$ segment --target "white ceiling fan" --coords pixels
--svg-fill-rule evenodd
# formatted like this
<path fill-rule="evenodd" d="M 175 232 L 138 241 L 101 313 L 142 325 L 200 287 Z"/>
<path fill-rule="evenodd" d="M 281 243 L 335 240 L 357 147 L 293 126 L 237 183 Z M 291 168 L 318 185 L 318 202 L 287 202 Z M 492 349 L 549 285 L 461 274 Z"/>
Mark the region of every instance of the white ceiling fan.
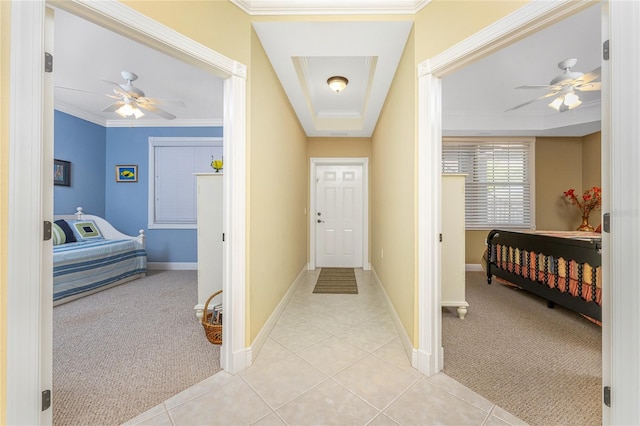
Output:
<path fill-rule="evenodd" d="M 138 76 L 135 73 L 127 71 L 122 71 L 121 74 L 126 83 L 118 83 L 103 79 L 103 81 L 112 85 L 116 86 L 113 90 L 113 94 L 99 93 L 70 87 L 56 86 L 58 88 L 83 92 L 99 94 L 118 100 L 105 108 L 102 112 L 114 112 L 124 118 L 131 117 L 139 118 L 145 115 L 143 110 L 152 113 L 169 120 L 175 119 L 176 116 L 158 107 L 158 105 L 165 103 L 170 103 L 185 106 L 183 102 L 178 100 L 170 100 L 146 97 L 144 92 L 137 87 L 133 86 L 133 81 L 137 80 Z"/>
<path fill-rule="evenodd" d="M 593 82 L 601 76 L 601 68 L 599 67 L 585 74 L 580 72 L 570 70 L 578 61 L 574 58 L 562 60 L 557 66 L 564 72 L 556 77 L 547 85 L 530 85 L 520 86 L 515 89 L 546 89 L 550 92 L 522 104 L 518 105 L 506 110 L 505 112 L 517 109 L 543 99 L 552 97 L 559 96 L 551 102 L 549 106 L 561 112 L 573 109 L 582 103 L 575 91 L 596 91 L 601 90 L 601 82 Z"/>

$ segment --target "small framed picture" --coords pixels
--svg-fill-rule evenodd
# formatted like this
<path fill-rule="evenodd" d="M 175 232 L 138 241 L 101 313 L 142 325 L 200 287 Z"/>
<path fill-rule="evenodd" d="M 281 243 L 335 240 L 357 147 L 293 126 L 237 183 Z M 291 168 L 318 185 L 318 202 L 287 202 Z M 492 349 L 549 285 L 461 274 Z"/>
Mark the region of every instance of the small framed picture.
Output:
<path fill-rule="evenodd" d="M 54 176 L 54 185 L 70 186 L 70 173 L 71 163 L 68 161 L 54 159 L 54 168 L 53 172 Z"/>
<path fill-rule="evenodd" d="M 117 165 L 115 170 L 116 176 L 116 182 L 137 182 L 138 178 L 137 171 L 137 165 Z"/>

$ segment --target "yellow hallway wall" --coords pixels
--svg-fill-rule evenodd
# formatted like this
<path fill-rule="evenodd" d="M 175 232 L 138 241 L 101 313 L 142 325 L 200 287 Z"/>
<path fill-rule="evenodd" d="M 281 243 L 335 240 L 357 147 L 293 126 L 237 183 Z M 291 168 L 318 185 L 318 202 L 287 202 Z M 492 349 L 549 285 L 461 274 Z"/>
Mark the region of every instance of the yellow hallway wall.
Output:
<path fill-rule="evenodd" d="M 249 198 L 248 256 L 249 278 L 248 306 L 250 330 L 248 343 L 253 341 L 287 291 L 307 262 L 307 238 L 308 220 L 307 209 L 308 191 L 307 138 L 299 122 L 255 32 L 252 30 L 252 52 L 249 76 L 251 80 L 251 137 L 248 148 L 250 189 Z"/>
<path fill-rule="evenodd" d="M 414 59 L 415 35 L 412 29 L 388 94 L 372 139 L 371 184 L 371 261 L 373 269 L 379 277 L 412 343 L 416 347 L 416 323 L 417 319 L 416 304 L 417 279 L 416 250 L 416 171 L 416 65 Z"/>

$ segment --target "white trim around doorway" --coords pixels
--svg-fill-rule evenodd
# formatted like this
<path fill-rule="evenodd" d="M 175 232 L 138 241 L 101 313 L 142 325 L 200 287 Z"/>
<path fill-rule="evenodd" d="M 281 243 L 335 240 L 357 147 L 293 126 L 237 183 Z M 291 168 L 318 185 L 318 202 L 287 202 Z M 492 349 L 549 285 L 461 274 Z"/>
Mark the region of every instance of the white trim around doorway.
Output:
<path fill-rule="evenodd" d="M 40 395 L 43 390 L 39 374 L 43 360 L 39 343 L 42 333 L 39 300 L 42 263 L 42 222 L 53 220 L 53 211 L 44 211 L 40 195 L 53 189 L 44 188 L 42 176 L 49 161 L 43 157 L 43 115 L 44 111 L 42 73 L 43 68 L 44 12 L 47 5 L 56 6 L 185 60 L 205 66 L 215 75 L 224 79 L 224 156 L 229 165 L 225 187 L 225 208 L 223 219 L 228 244 L 224 246 L 223 265 L 225 301 L 231 320 L 225 323 L 224 334 L 229 336 L 221 350 L 221 367 L 231 373 L 236 373 L 246 368 L 250 351 L 245 345 L 246 306 L 245 301 L 246 143 L 246 67 L 184 36 L 117 1 L 41 1 L 13 2 L 11 8 L 11 91 L 9 140 L 10 166 L 12 170 L 29 170 L 29 173 L 12 173 L 9 188 L 8 222 L 10 230 L 27 230 L 19 234 L 11 231 L 8 237 L 7 336 L 6 420 L 10 424 L 36 424 L 47 423 L 48 414 L 41 411 Z"/>
<path fill-rule="evenodd" d="M 316 201 L 316 187 L 315 183 L 317 178 L 317 166 L 324 165 L 356 165 L 362 167 L 363 184 L 362 187 L 363 212 L 362 225 L 362 268 L 365 270 L 371 270 L 371 265 L 369 261 L 369 172 L 368 167 L 369 163 L 369 159 L 365 157 L 331 158 L 324 158 L 312 157 L 310 160 L 310 178 L 309 183 L 310 187 L 309 212 L 309 234 L 310 238 L 309 253 L 309 270 L 316 270 L 316 232 L 315 219 Z"/>

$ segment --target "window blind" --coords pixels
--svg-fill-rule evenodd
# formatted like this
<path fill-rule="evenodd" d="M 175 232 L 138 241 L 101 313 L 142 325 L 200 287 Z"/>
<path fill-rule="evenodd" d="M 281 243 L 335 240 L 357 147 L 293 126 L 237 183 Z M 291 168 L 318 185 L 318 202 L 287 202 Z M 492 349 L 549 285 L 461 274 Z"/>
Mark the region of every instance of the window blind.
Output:
<path fill-rule="evenodd" d="M 465 192 L 466 209 L 465 214 L 466 228 L 471 229 L 516 228 L 533 228 L 532 175 L 533 141 L 473 141 L 448 141 L 444 140 L 442 150 L 442 173 L 466 173 Z"/>
<path fill-rule="evenodd" d="M 150 153 L 153 160 L 150 164 L 153 174 L 153 183 L 150 187 L 153 204 L 152 209 L 153 215 L 150 219 L 150 224 L 154 227 L 172 228 L 195 227 L 197 220 L 197 180 L 193 173 L 210 173 L 214 171 L 211 166 L 212 156 L 217 159 L 222 158 L 222 143 L 217 141 L 202 142 L 196 143 L 191 140 L 187 139 L 182 141 L 178 140 L 162 141 L 152 140 L 150 147 Z"/>

